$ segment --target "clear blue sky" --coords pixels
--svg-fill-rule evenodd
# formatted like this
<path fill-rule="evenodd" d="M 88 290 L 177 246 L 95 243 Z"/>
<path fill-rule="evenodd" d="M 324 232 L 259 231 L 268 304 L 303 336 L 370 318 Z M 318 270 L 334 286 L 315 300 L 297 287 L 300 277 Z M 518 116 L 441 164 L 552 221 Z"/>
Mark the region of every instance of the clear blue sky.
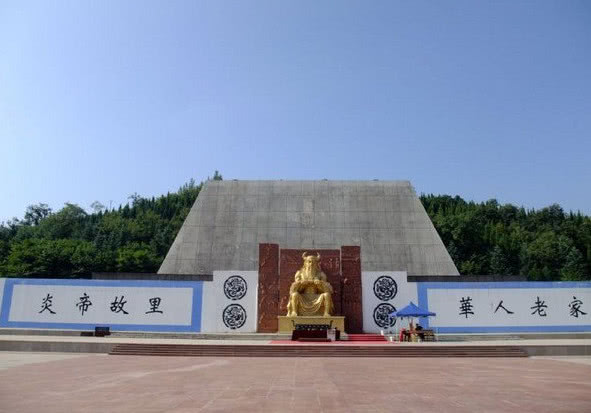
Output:
<path fill-rule="evenodd" d="M 591 1 L 387 1 L 381 2 L 277 1 L 259 2 L 189 1 L 5 1 L 0 2 L 0 168 L 1 184 L 0 221 L 23 214 L 27 205 L 44 201 L 57 210 L 68 200 L 87 208 L 95 200 L 116 206 L 134 192 L 148 197 L 175 190 L 192 177 L 200 182 L 218 168 L 226 179 L 410 179 L 418 192 L 451 194 L 478 201 L 491 199 L 539 208 L 557 202 L 565 208 L 591 213 Z"/>

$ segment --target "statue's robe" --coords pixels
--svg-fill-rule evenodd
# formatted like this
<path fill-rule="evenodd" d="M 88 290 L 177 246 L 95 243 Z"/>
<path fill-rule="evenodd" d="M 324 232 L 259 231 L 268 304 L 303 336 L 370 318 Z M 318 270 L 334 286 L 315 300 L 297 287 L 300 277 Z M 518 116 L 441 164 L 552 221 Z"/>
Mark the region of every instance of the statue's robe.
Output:
<path fill-rule="evenodd" d="M 298 271 L 295 277 L 295 282 L 291 285 L 290 292 L 290 299 L 288 305 L 288 316 L 330 316 L 333 310 L 332 294 L 333 290 L 331 285 L 326 280 L 326 276 L 322 271 L 312 276 Z"/>

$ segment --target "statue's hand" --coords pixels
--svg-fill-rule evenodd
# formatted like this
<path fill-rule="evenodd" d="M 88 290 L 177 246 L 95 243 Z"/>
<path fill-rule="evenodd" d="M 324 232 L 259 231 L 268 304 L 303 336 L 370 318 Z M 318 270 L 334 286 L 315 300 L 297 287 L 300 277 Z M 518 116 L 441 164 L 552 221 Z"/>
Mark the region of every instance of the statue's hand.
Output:
<path fill-rule="evenodd" d="M 322 281 L 318 279 L 315 279 L 314 282 L 314 284 L 318 286 L 318 285 L 322 284 Z"/>

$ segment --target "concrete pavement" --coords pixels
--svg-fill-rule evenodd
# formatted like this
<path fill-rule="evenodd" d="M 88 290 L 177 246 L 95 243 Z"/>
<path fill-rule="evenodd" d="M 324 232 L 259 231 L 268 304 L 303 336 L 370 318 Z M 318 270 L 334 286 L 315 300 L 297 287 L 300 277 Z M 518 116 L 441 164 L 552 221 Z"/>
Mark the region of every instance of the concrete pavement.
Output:
<path fill-rule="evenodd" d="M 323 359 L 301 358 L 196 358 L 87 355 L 46 355 L 20 353 L 22 358 L 33 362 L 10 366 L 0 371 L 0 412 L 121 412 L 140 411 L 144 413 L 169 412 L 283 412 L 298 411 L 321 412 L 475 412 L 576 412 L 591 411 L 591 365 L 544 358 L 504 359 L 411 359 L 339 358 Z M 4 357 L 14 358 L 14 354 L 0 353 L 0 366 Z"/>

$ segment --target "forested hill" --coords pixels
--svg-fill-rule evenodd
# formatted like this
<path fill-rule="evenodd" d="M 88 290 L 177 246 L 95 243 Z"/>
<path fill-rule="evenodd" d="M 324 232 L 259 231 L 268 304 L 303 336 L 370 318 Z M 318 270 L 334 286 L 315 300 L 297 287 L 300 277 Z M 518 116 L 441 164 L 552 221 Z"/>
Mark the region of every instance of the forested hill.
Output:
<path fill-rule="evenodd" d="M 461 274 L 514 274 L 527 275 L 529 280 L 574 280 L 591 279 L 591 217 L 580 214 L 570 213 L 566 214 L 560 206 L 555 204 L 539 210 L 526 210 L 510 204 L 501 205 L 495 200 L 490 200 L 484 203 L 467 202 L 458 196 L 454 197 L 443 195 L 424 195 L 420 198 Z"/>
<path fill-rule="evenodd" d="M 156 272 L 159 267 L 203 185 L 191 181 L 176 192 L 156 198 L 147 199 L 136 195 L 130 196 L 132 203 L 112 210 L 107 210 L 95 203 L 96 212 L 88 213 L 76 204 L 67 204 L 55 214 L 44 204 L 29 206 L 22 220 L 13 220 L 0 226 L 0 275 L 25 277 L 30 276 L 39 276 L 75 278 L 89 275 L 93 272 Z"/>
<path fill-rule="evenodd" d="M 0 275 L 17 277 L 82 277 L 94 272 L 156 272 L 203 185 L 191 181 L 175 192 L 156 198 L 147 199 L 137 195 L 130 197 L 132 203 L 109 211 L 98 203 L 93 204 L 94 212 L 88 213 L 76 204 L 67 204 L 55 213 L 43 203 L 28 207 L 22 220 L 14 220 L 0 224 Z M 494 200 L 483 203 L 468 202 L 459 197 L 423 195 L 421 199 L 461 274 L 522 274 L 533 280 L 572 280 L 591 279 L 591 217 L 578 214 L 565 214 L 560 206 L 555 205 L 539 210 L 527 210 L 510 205 L 500 205 Z M 216 172 L 213 179 L 222 179 L 220 174 Z"/>

